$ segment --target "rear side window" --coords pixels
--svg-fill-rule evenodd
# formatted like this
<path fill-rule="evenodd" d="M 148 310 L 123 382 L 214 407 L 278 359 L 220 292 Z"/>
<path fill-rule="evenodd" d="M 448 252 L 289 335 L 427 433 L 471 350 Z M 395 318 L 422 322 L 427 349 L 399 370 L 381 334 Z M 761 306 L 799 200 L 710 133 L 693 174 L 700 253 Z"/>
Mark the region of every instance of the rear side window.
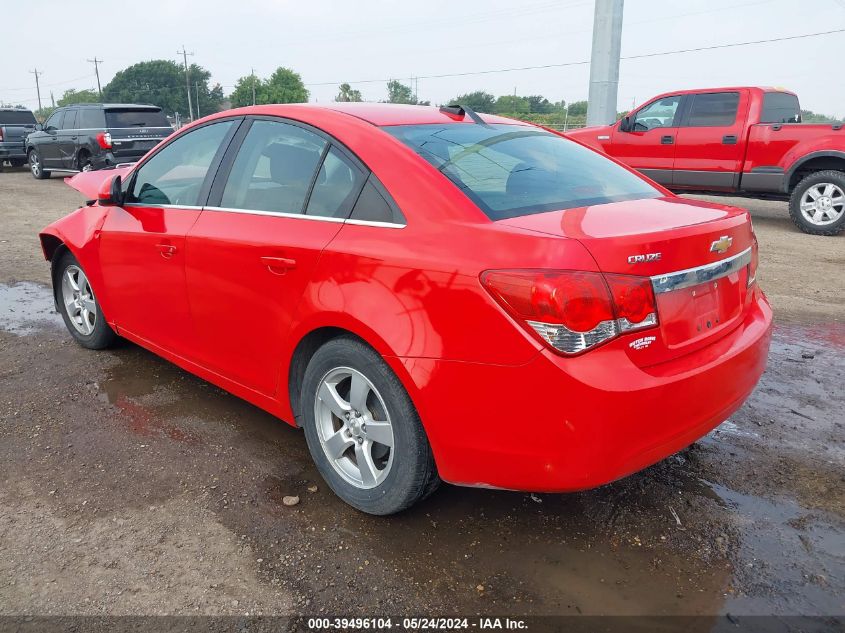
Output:
<path fill-rule="evenodd" d="M 197 206 L 199 195 L 208 170 L 234 121 L 224 121 L 203 126 L 178 137 L 154 155 L 139 168 L 127 196 L 127 202 L 153 206 L 164 205 Z"/>
<path fill-rule="evenodd" d="M 391 126 L 382 128 L 420 154 L 459 188 L 493 221 L 536 213 L 630 200 L 660 197 L 661 193 L 643 179 L 597 153 L 563 137 L 529 126 L 456 124 Z"/>
<path fill-rule="evenodd" d="M 77 125 L 80 129 L 101 130 L 105 128 L 105 120 L 103 110 L 96 108 L 82 108 L 78 110 L 77 121 Z"/>
<path fill-rule="evenodd" d="M 364 180 L 364 176 L 358 168 L 336 148 L 332 147 L 326 155 L 317 176 L 306 209 L 306 214 L 328 217 L 347 218 L 357 198 Z"/>
<path fill-rule="evenodd" d="M 383 194 L 384 190 L 372 174 L 360 194 L 349 219 L 356 220 L 397 224 L 405 224 L 405 218 L 395 205 L 391 205 Z"/>
<path fill-rule="evenodd" d="M 65 112 L 65 115 L 62 124 L 62 129 L 68 130 L 72 130 L 77 129 L 77 109 L 70 109 Z"/>
<path fill-rule="evenodd" d="M 692 101 L 686 127 L 721 127 L 733 125 L 736 119 L 739 100 L 739 93 L 733 92 L 717 93 L 697 94 L 692 97 Z"/>
<path fill-rule="evenodd" d="M 0 125 L 34 125 L 36 120 L 32 112 L 25 110 L 5 110 L 7 111 L 0 110 Z"/>
<path fill-rule="evenodd" d="M 105 111 L 106 126 L 109 128 L 133 128 L 162 127 L 170 127 L 168 120 L 161 110 L 155 109 L 135 109 L 126 108 L 122 109 L 109 109 Z"/>
<path fill-rule="evenodd" d="M 255 120 L 252 125 L 237 154 L 223 192 L 221 206 L 227 208 L 298 214 L 303 212 L 307 195 L 310 189 L 327 144 L 323 138 L 298 126 L 277 121 Z"/>
<path fill-rule="evenodd" d="M 762 123 L 801 123 L 801 115 L 799 103 L 797 96 L 792 94 L 780 92 L 769 92 L 764 94 L 763 105 L 760 121 Z"/>

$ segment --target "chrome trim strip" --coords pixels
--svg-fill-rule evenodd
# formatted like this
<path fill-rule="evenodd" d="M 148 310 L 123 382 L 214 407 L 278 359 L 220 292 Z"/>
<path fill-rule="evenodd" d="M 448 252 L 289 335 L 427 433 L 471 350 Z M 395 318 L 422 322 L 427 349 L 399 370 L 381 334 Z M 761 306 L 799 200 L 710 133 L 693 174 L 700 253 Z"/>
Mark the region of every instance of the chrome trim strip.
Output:
<path fill-rule="evenodd" d="M 697 267 L 651 277 L 652 286 L 655 294 L 670 292 L 674 290 L 690 287 L 724 277 L 741 269 L 751 263 L 752 248 L 750 247 L 740 253 L 729 258 L 712 263 Z"/>
<path fill-rule="evenodd" d="M 299 214 L 258 210 L 229 208 L 206 206 L 204 210 L 212 211 L 234 213 L 288 218 L 341 223 L 345 221 L 343 218 L 337 218 L 321 216 L 311 216 L 303 214 Z"/>
<path fill-rule="evenodd" d="M 141 203 L 129 202 L 122 205 L 123 208 L 131 207 L 134 208 L 152 208 L 175 209 L 197 210 L 201 210 L 204 208 L 200 206 L 183 205 L 147 204 Z"/>
<path fill-rule="evenodd" d="M 208 206 L 203 209 L 210 211 L 224 212 L 287 218 L 304 220 L 319 221 L 386 228 L 405 228 L 406 225 L 386 222 L 339 218 L 293 213 L 277 212 L 258 210 L 217 207 Z"/>

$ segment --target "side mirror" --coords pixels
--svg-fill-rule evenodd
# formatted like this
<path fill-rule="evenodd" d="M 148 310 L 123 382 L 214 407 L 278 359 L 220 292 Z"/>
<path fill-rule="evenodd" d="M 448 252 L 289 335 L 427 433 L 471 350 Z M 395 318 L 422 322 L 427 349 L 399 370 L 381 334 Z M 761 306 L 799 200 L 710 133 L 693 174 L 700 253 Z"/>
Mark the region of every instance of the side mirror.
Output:
<path fill-rule="evenodd" d="M 621 119 L 620 127 L 620 131 L 625 132 L 629 132 L 633 129 L 633 125 L 630 116 L 626 116 Z"/>
<path fill-rule="evenodd" d="M 35 126 L 35 131 L 43 131 L 43 125 L 40 123 L 36 123 Z"/>
<path fill-rule="evenodd" d="M 121 186 L 121 175 L 117 175 L 110 179 L 106 179 L 102 184 L 99 190 L 97 199 L 100 206 L 117 206 L 122 204 L 123 194 Z"/>

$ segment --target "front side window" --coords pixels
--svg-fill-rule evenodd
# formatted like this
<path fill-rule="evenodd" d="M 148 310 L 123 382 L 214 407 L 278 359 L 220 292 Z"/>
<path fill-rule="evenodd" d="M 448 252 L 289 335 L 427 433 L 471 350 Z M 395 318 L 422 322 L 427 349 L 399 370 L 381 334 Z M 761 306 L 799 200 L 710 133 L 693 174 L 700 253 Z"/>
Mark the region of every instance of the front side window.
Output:
<path fill-rule="evenodd" d="M 46 131 L 51 129 L 56 130 L 61 129 L 62 121 L 64 117 L 65 111 L 61 110 L 56 112 L 48 118 L 44 125 L 43 129 Z"/>
<path fill-rule="evenodd" d="M 127 203 L 133 203 L 151 205 L 167 205 L 196 206 L 202 186 L 209 168 L 234 122 L 230 120 L 211 124 L 192 130 L 177 138 L 158 152 L 139 168 L 127 196 Z"/>
<path fill-rule="evenodd" d="M 634 123 L 634 131 L 646 131 L 657 128 L 673 127 L 676 114 L 681 101 L 681 96 L 676 95 L 660 99 L 644 107 L 636 113 Z"/>
<path fill-rule="evenodd" d="M 464 192 L 492 221 L 536 213 L 631 200 L 658 197 L 664 195 L 641 178 L 599 154 L 563 137 L 530 126 L 506 125 L 447 124 L 431 125 L 389 126 L 382 129 L 401 140 L 428 161 Z"/>
<path fill-rule="evenodd" d="M 760 119 L 760 123 L 801 123 L 801 118 L 800 105 L 796 95 L 782 92 L 768 92 L 764 94 L 763 105 Z"/>
<path fill-rule="evenodd" d="M 278 121 L 256 120 L 252 124 L 238 152 L 225 186 L 220 205 L 225 208 L 300 214 L 304 211 L 306 198 L 328 142 L 316 134 L 298 126 Z"/>
<path fill-rule="evenodd" d="M 686 127 L 724 127 L 733 125 L 736 119 L 740 93 L 732 92 L 716 93 L 697 94 L 693 96 Z"/>

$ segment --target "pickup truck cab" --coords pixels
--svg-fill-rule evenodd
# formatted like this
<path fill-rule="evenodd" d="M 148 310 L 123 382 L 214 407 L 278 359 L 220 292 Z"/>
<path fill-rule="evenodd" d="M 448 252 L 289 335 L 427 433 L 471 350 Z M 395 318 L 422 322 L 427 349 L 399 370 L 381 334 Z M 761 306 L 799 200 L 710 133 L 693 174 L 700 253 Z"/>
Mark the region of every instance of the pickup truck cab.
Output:
<path fill-rule="evenodd" d="M 568 133 L 569 137 L 598 149 L 638 170 L 655 181 L 673 190 L 789 198 L 789 212 L 795 224 L 807 234 L 834 235 L 845 229 L 845 131 L 842 124 L 802 124 L 798 98 L 794 93 L 780 89 L 756 87 L 727 88 L 675 91 L 657 96 L 612 125 L 586 128 Z"/>
<path fill-rule="evenodd" d="M 22 108 L 0 108 L 0 167 L 5 160 L 15 167 L 22 167 L 26 162 L 26 151 L 25 142 L 26 136 L 35 130 L 36 120 L 32 112 Z"/>

